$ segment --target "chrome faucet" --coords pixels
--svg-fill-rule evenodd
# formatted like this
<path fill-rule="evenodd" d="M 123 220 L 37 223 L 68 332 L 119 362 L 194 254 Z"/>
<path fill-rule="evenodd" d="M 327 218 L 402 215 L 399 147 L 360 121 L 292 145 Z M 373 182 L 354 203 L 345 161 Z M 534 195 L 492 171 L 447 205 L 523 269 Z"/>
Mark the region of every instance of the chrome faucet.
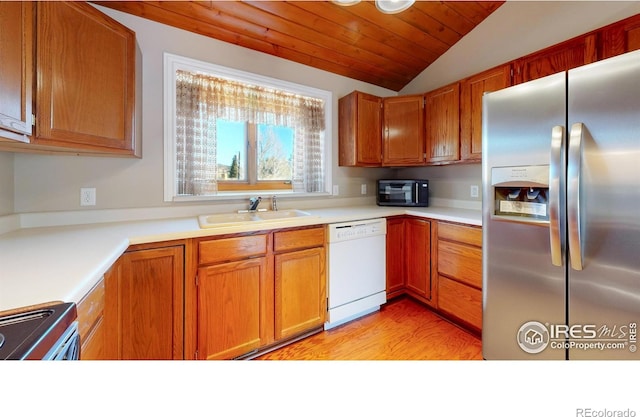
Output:
<path fill-rule="evenodd" d="M 258 206 L 259 205 L 261 201 L 261 197 L 251 197 L 249 201 L 249 211 L 256 211 Z"/>

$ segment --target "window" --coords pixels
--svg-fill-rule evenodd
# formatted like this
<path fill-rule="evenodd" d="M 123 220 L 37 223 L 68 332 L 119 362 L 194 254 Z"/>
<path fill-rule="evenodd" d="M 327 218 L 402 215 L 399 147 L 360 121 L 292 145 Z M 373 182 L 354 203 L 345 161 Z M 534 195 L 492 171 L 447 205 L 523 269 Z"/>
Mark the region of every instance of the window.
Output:
<path fill-rule="evenodd" d="M 331 93 L 299 85 L 171 55 L 165 53 L 165 83 L 167 87 L 165 99 L 165 201 L 220 198 L 265 192 L 298 194 L 327 193 L 330 182 L 330 140 L 325 140 L 325 132 L 330 131 Z"/>

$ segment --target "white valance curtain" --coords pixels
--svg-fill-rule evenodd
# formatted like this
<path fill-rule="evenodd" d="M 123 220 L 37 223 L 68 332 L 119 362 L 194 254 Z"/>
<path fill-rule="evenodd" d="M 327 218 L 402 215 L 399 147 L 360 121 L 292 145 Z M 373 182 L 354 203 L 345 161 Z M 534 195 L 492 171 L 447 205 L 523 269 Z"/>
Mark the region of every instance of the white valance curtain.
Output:
<path fill-rule="evenodd" d="M 299 192 L 313 192 L 324 191 L 324 162 L 323 158 L 325 121 L 323 100 L 215 77 L 208 75 L 183 71 L 176 71 L 176 177 L 178 195 L 198 195 L 215 194 L 217 189 L 216 132 L 216 120 L 243 121 L 258 124 L 271 124 L 293 128 L 295 133 L 293 155 L 293 190 Z"/>

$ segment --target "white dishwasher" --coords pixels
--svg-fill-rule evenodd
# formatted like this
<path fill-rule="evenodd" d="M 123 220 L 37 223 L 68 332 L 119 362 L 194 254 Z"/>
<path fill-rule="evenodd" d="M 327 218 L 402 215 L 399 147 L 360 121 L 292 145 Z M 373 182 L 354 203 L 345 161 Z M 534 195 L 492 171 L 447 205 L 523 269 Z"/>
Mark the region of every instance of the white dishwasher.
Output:
<path fill-rule="evenodd" d="M 386 301 L 386 219 L 382 218 L 375 219 L 329 224 L 328 251 L 328 319 L 325 324 L 324 329 L 330 329 L 354 319 L 378 310 Z"/>

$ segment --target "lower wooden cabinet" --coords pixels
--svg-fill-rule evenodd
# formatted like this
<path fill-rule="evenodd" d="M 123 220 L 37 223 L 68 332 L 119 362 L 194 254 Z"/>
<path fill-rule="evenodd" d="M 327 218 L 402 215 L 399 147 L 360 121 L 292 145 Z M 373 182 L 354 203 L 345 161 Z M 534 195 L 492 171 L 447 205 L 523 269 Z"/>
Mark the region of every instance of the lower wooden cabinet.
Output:
<path fill-rule="evenodd" d="M 482 228 L 450 223 L 438 222 L 437 254 L 438 293 L 437 302 L 437 308 L 444 313 L 479 332 L 482 327 Z"/>
<path fill-rule="evenodd" d="M 323 325 L 325 321 L 326 309 L 326 282 L 325 275 L 326 263 L 324 246 L 294 251 L 275 255 L 275 340 L 285 339 Z"/>
<path fill-rule="evenodd" d="M 406 284 L 407 291 L 411 293 L 424 301 L 430 301 L 432 292 L 431 283 L 431 224 L 429 220 L 414 218 L 407 218 L 405 224 L 405 235 L 406 243 L 405 262 Z"/>
<path fill-rule="evenodd" d="M 440 310 L 472 326 L 479 331 L 482 327 L 482 291 L 452 279 L 450 279 L 445 276 L 439 276 L 439 292 L 438 305 Z"/>
<path fill-rule="evenodd" d="M 404 294 L 405 290 L 405 217 L 387 218 L 386 251 L 386 291 L 387 301 L 399 295 Z"/>
<path fill-rule="evenodd" d="M 427 219 L 409 216 L 403 216 L 387 219 L 387 229 L 386 244 L 387 300 L 405 293 L 427 304 L 432 304 L 431 243 L 431 222 Z"/>
<path fill-rule="evenodd" d="M 183 359 L 184 269 L 184 244 L 178 244 L 169 246 L 134 246 L 124 253 L 117 262 L 105 276 L 105 291 L 106 303 L 105 318 L 107 325 L 105 349 L 108 358 L 137 360 L 144 359 L 164 360 L 171 359 Z"/>
<path fill-rule="evenodd" d="M 399 216 L 387 219 L 387 299 L 405 294 L 427 305 L 448 318 L 475 332 L 480 332 L 482 325 L 482 228 L 478 227 L 446 222 L 440 222 L 412 216 Z"/>
<path fill-rule="evenodd" d="M 108 359 L 105 347 L 105 327 L 104 322 L 105 300 L 105 288 L 104 279 L 101 279 L 95 286 L 77 305 L 78 325 L 81 345 L 80 354 L 80 360 L 91 360 Z"/>
<path fill-rule="evenodd" d="M 257 349 L 269 342 L 269 325 L 267 315 L 268 304 L 272 303 L 269 297 L 269 288 L 266 256 L 219 264 L 200 268 L 198 272 L 198 344 L 198 359 L 223 359 L 232 358 Z"/>
<path fill-rule="evenodd" d="M 323 326 L 326 312 L 326 289 L 325 226 L 295 229 L 286 229 L 265 233 L 204 238 L 197 241 L 197 267 L 196 290 L 197 308 L 195 314 L 196 359 L 230 359 L 254 353 Z"/>

